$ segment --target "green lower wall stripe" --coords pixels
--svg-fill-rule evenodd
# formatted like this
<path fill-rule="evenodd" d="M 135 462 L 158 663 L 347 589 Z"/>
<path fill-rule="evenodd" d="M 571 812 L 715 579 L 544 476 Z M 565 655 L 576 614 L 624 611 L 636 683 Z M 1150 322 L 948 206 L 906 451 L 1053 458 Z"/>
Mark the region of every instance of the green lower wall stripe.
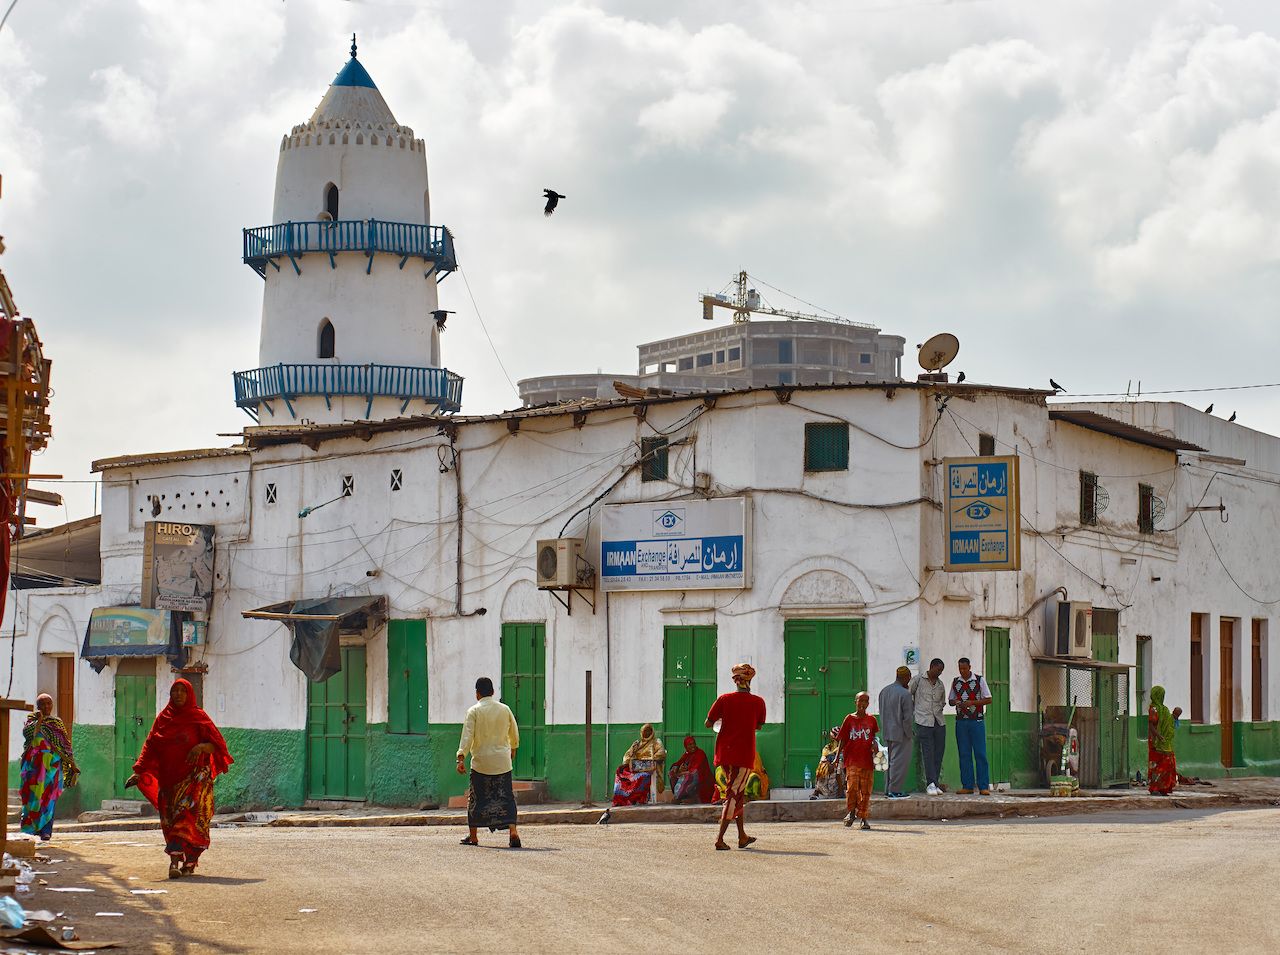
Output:
<path fill-rule="evenodd" d="M 370 724 L 367 737 L 367 799 L 372 804 L 400 807 L 438 806 L 467 791 L 467 777 L 456 774 L 455 755 L 461 732 L 461 724 L 434 724 L 423 734 L 390 734 L 385 724 Z M 223 732 L 236 763 L 216 784 L 218 810 L 227 811 L 299 807 L 306 801 L 306 738 L 303 730 L 267 730 L 224 727 Z M 114 773 L 114 726 L 74 724 L 73 743 L 81 774 L 79 785 L 66 791 L 58 803 L 59 818 L 72 817 L 117 796 Z M 544 776 L 552 801 L 579 801 L 585 795 L 585 731 L 581 723 L 546 726 Z M 1280 775 L 1280 722 L 1234 724 L 1232 728 L 1237 765 L 1231 775 Z M 1036 714 L 1013 712 L 1006 746 L 1007 780 L 993 774 L 993 782 L 1007 781 L 1015 788 L 1042 787 L 1038 764 L 1038 723 Z M 611 800 L 614 773 L 629 745 L 639 737 L 640 722 L 593 727 L 592 798 L 599 804 Z M 1221 778 L 1229 772 L 1222 766 L 1220 726 L 1181 723 L 1174 742 L 1179 768 L 1186 775 Z M 786 727 L 780 723 L 769 723 L 757 734 L 757 745 L 773 787 L 781 786 Z M 1138 736 L 1146 718 L 1130 719 L 1129 768 L 1146 774 L 1147 742 Z M 953 720 L 949 718 L 942 780 L 955 790 L 960 782 Z M 918 750 L 908 776 L 908 789 L 916 792 L 922 788 Z M 670 767 L 682 750 L 681 739 L 664 737 Z M 17 761 L 10 764 L 11 787 L 19 786 Z M 654 722 L 655 730 L 663 737 L 662 723 Z"/>

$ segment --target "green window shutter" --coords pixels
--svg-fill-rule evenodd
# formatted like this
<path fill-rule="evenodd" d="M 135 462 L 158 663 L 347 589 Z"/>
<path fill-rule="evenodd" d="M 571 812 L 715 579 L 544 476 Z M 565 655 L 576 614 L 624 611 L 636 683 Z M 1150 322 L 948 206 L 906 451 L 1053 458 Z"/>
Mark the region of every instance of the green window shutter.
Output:
<path fill-rule="evenodd" d="M 849 426 L 842 422 L 831 423 L 820 422 L 805 424 L 805 472 L 815 472 L 848 470 L 849 463 Z"/>
<path fill-rule="evenodd" d="M 426 625 L 424 620 L 391 620 L 388 626 L 388 732 L 398 734 L 425 734 L 428 728 L 427 715 L 428 681 L 426 650 Z"/>
<path fill-rule="evenodd" d="M 663 480 L 668 479 L 668 439 L 664 437 L 641 438 L 641 477 L 644 482 Z"/>

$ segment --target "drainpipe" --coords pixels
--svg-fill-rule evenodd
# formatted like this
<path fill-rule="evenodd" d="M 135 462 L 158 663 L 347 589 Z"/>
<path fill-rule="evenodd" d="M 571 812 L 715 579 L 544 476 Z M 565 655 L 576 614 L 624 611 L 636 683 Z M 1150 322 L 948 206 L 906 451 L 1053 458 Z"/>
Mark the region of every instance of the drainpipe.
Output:
<path fill-rule="evenodd" d="M 456 521 L 457 529 L 456 552 L 456 573 L 455 612 L 460 618 L 463 614 L 463 518 L 464 500 L 461 475 L 461 464 L 460 455 L 454 445 L 454 433 L 450 432 L 450 447 L 452 454 L 452 464 L 455 477 L 456 499 Z"/>

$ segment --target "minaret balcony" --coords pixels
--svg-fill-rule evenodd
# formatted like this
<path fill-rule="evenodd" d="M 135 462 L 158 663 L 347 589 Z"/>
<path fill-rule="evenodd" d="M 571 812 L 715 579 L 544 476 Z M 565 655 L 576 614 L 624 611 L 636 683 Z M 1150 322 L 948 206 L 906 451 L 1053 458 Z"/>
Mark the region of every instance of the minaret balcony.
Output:
<path fill-rule="evenodd" d="M 280 364 L 234 373 L 236 405 L 258 420 L 260 406 L 265 405 L 270 413 L 273 400 L 282 403 L 293 418 L 297 417 L 293 402 L 302 396 L 322 396 L 330 409 L 332 397 L 354 396 L 367 398 L 366 419 L 371 413 L 374 399 L 378 397 L 400 398 L 402 415 L 412 402 L 420 400 L 443 414 L 460 411 L 463 377 L 442 368 L 373 364 Z"/>
<path fill-rule="evenodd" d="M 336 253 L 362 252 L 368 259 L 366 274 L 371 271 L 375 255 L 382 253 L 400 257 L 399 268 L 403 269 L 410 259 L 419 259 L 427 264 L 426 277 L 435 276 L 437 283 L 457 267 L 452 235 L 446 227 L 369 219 L 365 220 L 293 221 L 243 230 L 243 261 L 264 278 L 268 267 L 280 269 L 280 259 L 287 259 L 297 274 L 301 274 L 300 258 L 307 254 L 319 253 L 327 255 L 331 268 L 336 268 Z"/>

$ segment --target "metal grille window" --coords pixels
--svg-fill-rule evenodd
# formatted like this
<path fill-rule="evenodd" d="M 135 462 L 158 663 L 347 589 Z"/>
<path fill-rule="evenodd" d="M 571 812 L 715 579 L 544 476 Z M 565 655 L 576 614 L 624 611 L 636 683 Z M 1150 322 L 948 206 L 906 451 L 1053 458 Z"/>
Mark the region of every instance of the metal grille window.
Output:
<path fill-rule="evenodd" d="M 277 503 L 277 491 L 276 484 L 272 483 L 268 483 L 266 486 L 266 504 L 271 505 Z"/>
<path fill-rule="evenodd" d="M 993 435 L 983 433 L 979 434 L 978 450 L 979 456 L 995 456 L 995 440 Z"/>
<path fill-rule="evenodd" d="M 352 475 L 347 475 L 342 477 L 342 488 L 341 497 L 347 497 L 353 495 L 354 485 L 354 479 Z"/>
<path fill-rule="evenodd" d="M 1150 534 L 1155 532 L 1155 499 L 1154 490 L 1151 485 L 1139 484 L 1138 527 L 1140 533 Z"/>
<path fill-rule="evenodd" d="M 849 426 L 843 422 L 835 423 L 819 422 L 821 423 L 805 423 L 805 472 L 815 472 L 848 470 L 849 452 Z"/>
<path fill-rule="evenodd" d="M 1091 472 L 1079 471 L 1080 491 L 1079 520 L 1083 526 L 1092 526 L 1098 523 L 1097 493 L 1098 487 L 1097 475 Z"/>
<path fill-rule="evenodd" d="M 402 469 L 394 469 L 391 471 L 390 482 L 390 487 L 391 491 L 400 491 L 402 488 Z"/>
<path fill-rule="evenodd" d="M 668 479 L 668 440 L 665 436 L 641 439 L 641 477 L 644 482 L 664 480 Z"/>

